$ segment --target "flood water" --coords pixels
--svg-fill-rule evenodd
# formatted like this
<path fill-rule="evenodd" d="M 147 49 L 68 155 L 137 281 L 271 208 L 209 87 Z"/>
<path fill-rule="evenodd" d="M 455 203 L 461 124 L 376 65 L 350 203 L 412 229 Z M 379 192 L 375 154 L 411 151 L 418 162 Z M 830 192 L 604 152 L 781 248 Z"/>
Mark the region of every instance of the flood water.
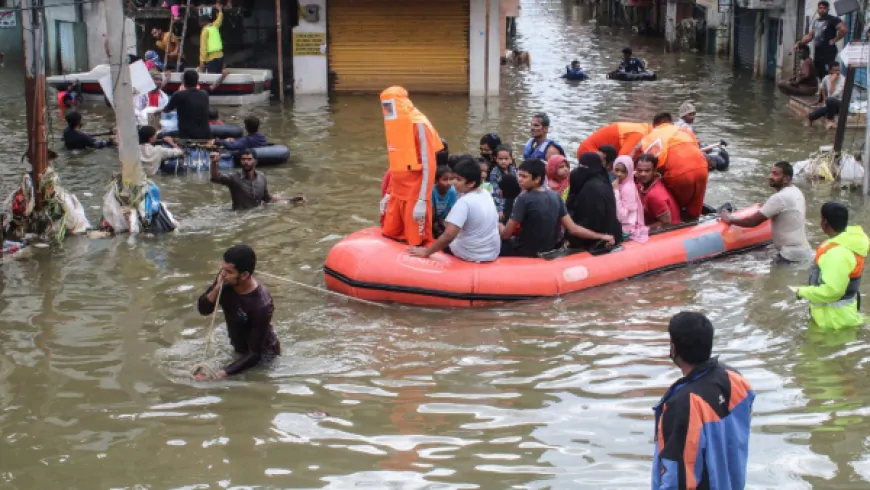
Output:
<path fill-rule="evenodd" d="M 377 222 L 380 180 L 386 167 L 381 114 L 374 96 L 338 96 L 266 108 L 221 110 L 223 120 L 237 121 L 249 112 L 262 116 L 267 137 L 292 147 L 292 164 L 266 170 L 273 192 L 306 193 L 308 206 L 276 205 L 249 213 L 231 213 L 228 192 L 200 177 L 155 179 L 183 227 L 177 234 L 154 238 L 130 236 L 98 241 L 74 236 L 53 250 L 37 250 L 33 259 L 4 264 L 0 273 L 0 488 L 437 488 L 616 489 L 648 487 L 653 439 L 652 406 L 679 372 L 668 360 L 667 318 L 683 309 L 706 312 L 717 327 L 715 353 L 745 374 L 756 390 L 747 488 L 868 488 L 870 477 L 870 342 L 864 330 L 833 334 L 807 329 L 809 315 L 785 286 L 805 283 L 807 269 L 770 266 L 770 251 L 763 250 L 559 298 L 476 310 L 383 309 L 348 303 L 263 277 L 276 302 L 275 323 L 285 355 L 272 367 L 216 384 L 192 384 L 187 370 L 202 358 L 209 319 L 196 314 L 195 300 L 214 277 L 222 251 L 239 241 L 251 244 L 259 255 L 258 270 L 322 286 L 321 266 L 330 247 L 342 236 Z M 493 130 L 517 146 L 527 139 L 529 115 L 542 109 L 552 116 L 552 133 L 573 155 L 579 142 L 597 127 L 616 120 L 649 120 L 655 111 L 676 109 L 687 98 L 699 103 L 696 130 L 703 141 L 729 140 L 731 171 L 711 176 L 707 202 L 749 205 L 771 194 L 765 177 L 772 161 L 799 159 L 833 138 L 831 133 L 803 128 L 770 84 L 733 72 L 726 60 L 689 53 L 665 55 L 658 41 L 590 25 L 575 6 L 524 2 L 517 44 L 533 54 L 531 71 L 505 70 L 502 96 L 486 104 L 461 97 L 412 97 L 456 151 L 475 150 L 480 136 Z M 4 198 L 19 174 L 24 124 L 22 76 L 8 65 L 0 74 L 0 143 Z M 73 155 L 63 151 L 56 166 L 64 185 L 78 195 L 96 224 L 105 182 L 118 165 L 109 150 Z M 870 225 L 863 199 L 824 184 L 800 184 L 808 199 L 811 243 L 823 240 L 817 224 L 820 205 L 831 198 L 848 202 L 858 224 Z M 628 43 L 660 72 L 660 81 L 631 85 L 604 80 Z M 575 56 L 596 76 L 577 86 L 557 78 Z M 210 363 L 217 367 L 231 356 L 220 319 Z M 112 124 L 104 109 L 92 105 L 86 112 L 91 132 Z M 54 148 L 60 148 L 60 123 L 53 118 Z"/>

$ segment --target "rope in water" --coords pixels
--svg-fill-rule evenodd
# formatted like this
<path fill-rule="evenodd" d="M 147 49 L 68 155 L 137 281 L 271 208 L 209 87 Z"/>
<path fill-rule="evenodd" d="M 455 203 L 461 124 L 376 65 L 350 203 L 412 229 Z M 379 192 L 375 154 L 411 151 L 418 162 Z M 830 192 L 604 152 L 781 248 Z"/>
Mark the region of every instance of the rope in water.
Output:
<path fill-rule="evenodd" d="M 206 362 L 209 350 L 217 313 L 220 303 L 220 299 L 222 294 L 223 282 L 221 282 L 216 299 L 212 316 L 206 339 L 206 347 L 201 362 L 192 367 L 191 373 L 194 377 L 202 371 L 206 374 L 208 379 L 216 379 L 216 371 L 209 366 Z"/>
<path fill-rule="evenodd" d="M 264 276 L 279 280 L 305 288 L 314 290 L 320 292 L 329 294 L 348 300 L 356 301 L 368 305 L 383 308 L 390 308 L 386 305 L 382 304 L 354 297 L 333 291 L 306 284 L 290 279 L 263 272 L 258 272 L 257 276 Z"/>

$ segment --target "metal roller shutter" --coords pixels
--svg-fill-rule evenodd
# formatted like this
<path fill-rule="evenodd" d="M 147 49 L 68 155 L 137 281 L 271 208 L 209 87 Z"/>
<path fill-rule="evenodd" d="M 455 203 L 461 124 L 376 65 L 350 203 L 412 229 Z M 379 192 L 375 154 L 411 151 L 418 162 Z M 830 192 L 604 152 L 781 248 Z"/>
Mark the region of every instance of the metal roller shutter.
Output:
<path fill-rule="evenodd" d="M 755 58 L 756 10 L 738 9 L 735 13 L 735 58 L 734 56 L 735 67 L 750 70 L 754 69 Z"/>
<path fill-rule="evenodd" d="M 391 85 L 401 85 L 411 92 L 442 93 L 467 93 L 469 62 L 469 0 L 446 0 L 437 2 L 394 0 L 329 0 L 327 21 L 329 68 L 333 75 L 333 90 L 340 92 L 378 92 Z"/>

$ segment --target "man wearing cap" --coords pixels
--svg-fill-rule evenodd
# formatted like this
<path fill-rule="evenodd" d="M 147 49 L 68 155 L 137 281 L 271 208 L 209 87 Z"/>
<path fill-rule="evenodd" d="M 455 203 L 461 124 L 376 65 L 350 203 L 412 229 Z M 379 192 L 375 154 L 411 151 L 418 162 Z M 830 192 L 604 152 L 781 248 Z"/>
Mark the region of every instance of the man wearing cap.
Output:
<path fill-rule="evenodd" d="M 206 14 L 200 15 L 199 22 L 202 29 L 200 37 L 200 55 L 199 68 L 206 73 L 211 73 L 215 74 L 222 73 L 223 69 L 224 57 L 222 41 L 219 29 L 223 22 L 222 4 L 216 2 L 215 7 L 218 11 L 217 18 L 212 22 L 210 16 Z"/>
<path fill-rule="evenodd" d="M 838 49 L 836 45 L 848 32 L 846 24 L 838 17 L 829 15 L 830 3 L 826 0 L 820 0 L 817 6 L 817 17 L 812 26 L 812 30 L 808 33 L 795 44 L 794 49 L 798 50 L 800 45 L 812 42 L 814 47 L 813 57 L 818 78 L 822 79 L 828 74 L 828 70 L 832 64 L 836 63 Z"/>
<path fill-rule="evenodd" d="M 679 115 L 680 119 L 674 124 L 678 127 L 683 128 L 694 134 L 694 130 L 692 125 L 695 119 L 696 114 L 696 110 L 692 102 L 686 101 L 679 108 Z"/>

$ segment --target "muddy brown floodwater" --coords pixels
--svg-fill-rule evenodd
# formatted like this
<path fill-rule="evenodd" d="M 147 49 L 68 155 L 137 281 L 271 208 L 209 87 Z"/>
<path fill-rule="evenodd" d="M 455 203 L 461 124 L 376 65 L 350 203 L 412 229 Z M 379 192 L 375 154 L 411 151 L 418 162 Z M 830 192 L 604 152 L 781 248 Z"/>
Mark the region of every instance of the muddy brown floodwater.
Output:
<path fill-rule="evenodd" d="M 307 194 L 309 206 L 276 205 L 249 213 L 231 213 L 227 192 L 202 177 L 157 177 L 164 196 L 184 225 L 179 233 L 163 237 L 126 236 L 108 240 L 67 239 L 62 248 L 37 251 L 33 259 L 3 265 L 0 276 L 0 488 L 62 488 L 577 488 L 600 489 L 648 488 L 653 433 L 651 408 L 678 372 L 668 361 L 667 318 L 684 308 L 707 312 L 717 326 L 716 353 L 744 373 L 756 389 L 747 488 L 868 488 L 870 477 L 870 344 L 865 330 L 830 335 L 807 329 L 808 311 L 794 302 L 786 286 L 805 282 L 806 269 L 773 267 L 765 250 L 548 300 L 467 311 L 398 307 L 386 310 L 337 301 L 309 291 L 264 279 L 276 301 L 275 325 L 286 351 L 277 365 L 222 384 L 192 384 L 187 371 L 201 356 L 208 320 L 195 312 L 194 301 L 211 279 L 223 250 L 236 242 L 252 243 L 259 255 L 258 269 L 322 285 L 320 268 L 330 247 L 343 235 L 377 222 L 380 179 L 386 166 L 381 113 L 375 96 L 336 96 L 327 100 L 256 109 L 271 140 L 292 146 L 292 164 L 266 170 L 274 191 Z M 688 53 L 666 56 L 657 41 L 592 26 L 570 5 L 525 2 L 517 43 L 533 55 L 532 71 L 506 71 L 502 96 L 486 105 L 463 97 L 412 97 L 456 150 L 476 150 L 478 137 L 493 130 L 515 146 L 526 140 L 530 113 L 542 110 L 552 115 L 552 133 L 573 155 L 580 140 L 600 125 L 617 120 L 647 118 L 660 108 L 675 111 L 685 98 L 698 102 L 697 130 L 703 141 L 729 140 L 732 170 L 712 176 L 707 202 L 746 205 L 767 197 L 766 173 L 772 161 L 799 159 L 831 137 L 827 132 L 803 129 L 771 85 L 733 72 L 727 61 Z M 1 72 L 0 169 L 5 197 L 18 174 L 24 127 L 22 76 L 8 65 Z M 117 165 L 108 150 L 74 155 L 63 151 L 57 167 L 63 183 L 82 199 L 96 223 L 104 182 Z M 626 43 L 635 47 L 661 74 L 658 82 L 626 85 L 603 79 Z M 822 240 L 816 223 L 820 204 L 833 197 L 848 202 L 858 223 L 870 224 L 862 199 L 826 185 L 800 185 L 808 198 L 811 242 Z M 577 85 L 556 78 L 575 56 L 594 74 L 592 81 Z M 104 107 L 90 106 L 86 114 L 92 131 L 111 124 Z M 231 357 L 220 325 L 216 364 Z M 246 109 L 225 109 L 223 119 L 238 120 Z M 55 148 L 61 124 L 54 119 Z"/>

